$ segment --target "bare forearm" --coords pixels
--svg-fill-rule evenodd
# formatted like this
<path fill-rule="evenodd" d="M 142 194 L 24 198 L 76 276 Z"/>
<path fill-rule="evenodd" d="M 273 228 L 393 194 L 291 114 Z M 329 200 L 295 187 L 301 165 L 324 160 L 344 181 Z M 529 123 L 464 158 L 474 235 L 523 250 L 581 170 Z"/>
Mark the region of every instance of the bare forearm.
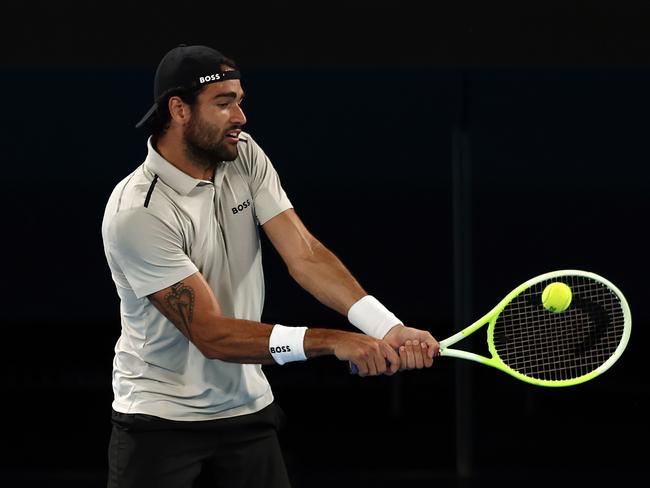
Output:
<path fill-rule="evenodd" d="M 193 335 L 190 339 L 205 356 L 211 359 L 219 359 L 224 361 L 248 364 L 272 364 L 274 361 L 269 351 L 269 339 L 273 326 L 269 324 L 219 316 L 212 318 L 204 324 L 195 324 Z"/>
<path fill-rule="evenodd" d="M 358 282 L 340 260 L 322 244 L 318 243 L 311 247 L 312 252 L 308 259 L 301 260 L 288 270 L 292 277 L 307 291 L 322 303 L 344 315 L 354 303 L 367 294 Z"/>
<path fill-rule="evenodd" d="M 377 340 L 362 334 L 330 329 L 308 329 L 304 327 L 287 327 L 222 316 L 219 304 L 202 276 L 198 272 L 175 284 L 148 296 L 154 306 L 178 328 L 180 332 L 208 358 L 243 364 L 268 364 L 289 362 L 322 355 L 335 355 L 338 359 L 351 361 L 358 365 L 363 376 L 386 373 L 385 359 L 390 359 L 391 367 L 387 374 L 393 374 L 399 366 L 399 357 L 387 342 Z"/>
<path fill-rule="evenodd" d="M 206 357 L 231 362 L 250 364 L 274 364 L 275 362 L 269 351 L 269 340 L 273 325 L 259 322 L 221 317 L 217 317 L 209 324 L 194 328 L 194 333 L 191 339 Z M 350 333 L 336 330 L 312 328 L 306 331 L 303 347 L 307 358 L 334 354 L 338 343 L 345 340 Z"/>
<path fill-rule="evenodd" d="M 359 366 L 360 375 L 391 374 L 397 371 L 400 365 L 399 357 L 388 343 L 374 339 L 362 334 L 338 330 L 310 328 L 305 330 L 302 345 L 305 354 L 302 359 L 334 354 L 339 360 L 348 360 Z M 200 337 L 199 341 L 203 344 L 201 349 L 207 357 L 217 358 L 228 362 L 270 364 L 275 362 L 270 353 L 268 344 L 273 325 L 233 319 L 222 319 L 220 323 L 222 332 L 229 331 L 226 335 Z"/>

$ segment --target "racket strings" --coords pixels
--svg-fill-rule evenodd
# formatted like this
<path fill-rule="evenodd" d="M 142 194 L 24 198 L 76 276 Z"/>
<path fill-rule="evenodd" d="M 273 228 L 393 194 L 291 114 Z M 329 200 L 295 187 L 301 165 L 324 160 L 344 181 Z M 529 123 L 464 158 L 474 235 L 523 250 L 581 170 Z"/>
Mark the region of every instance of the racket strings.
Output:
<path fill-rule="evenodd" d="M 504 363 L 514 370 L 529 377 L 545 380 L 567 380 L 586 375 L 600 366 L 612 356 L 622 339 L 624 328 L 624 315 L 619 297 L 606 286 L 598 281 L 582 276 L 566 276 L 537 283 L 513 299 L 503 310 L 496 321 L 493 332 L 493 343 L 497 353 Z M 545 287 L 553 281 L 561 281 L 570 286 L 573 296 L 570 308 L 560 313 L 549 312 L 542 306 L 541 295 Z"/>

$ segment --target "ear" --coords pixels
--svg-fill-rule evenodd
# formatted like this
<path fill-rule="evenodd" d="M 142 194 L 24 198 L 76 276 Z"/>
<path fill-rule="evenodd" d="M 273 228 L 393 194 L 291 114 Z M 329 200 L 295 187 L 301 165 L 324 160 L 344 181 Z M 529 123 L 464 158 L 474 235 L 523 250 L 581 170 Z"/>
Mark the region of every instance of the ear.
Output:
<path fill-rule="evenodd" d="M 182 101 L 180 97 L 176 96 L 171 96 L 168 102 L 168 108 L 171 115 L 171 119 L 182 125 L 186 123 L 189 119 L 190 115 L 190 110 L 189 106 Z"/>

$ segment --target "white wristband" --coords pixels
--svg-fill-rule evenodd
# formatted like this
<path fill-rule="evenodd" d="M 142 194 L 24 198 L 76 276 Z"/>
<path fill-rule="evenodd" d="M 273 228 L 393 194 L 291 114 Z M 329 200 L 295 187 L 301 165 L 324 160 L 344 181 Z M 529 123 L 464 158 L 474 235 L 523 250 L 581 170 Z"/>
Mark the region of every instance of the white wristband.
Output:
<path fill-rule="evenodd" d="M 358 328 L 366 334 L 375 338 L 382 339 L 390 329 L 397 325 L 402 323 L 398 318 L 371 295 L 366 295 L 355 303 L 349 310 L 347 315 L 349 322 Z"/>
<path fill-rule="evenodd" d="M 269 340 L 269 351 L 276 363 L 281 365 L 289 362 L 306 360 L 307 358 L 304 352 L 304 336 L 308 327 L 287 327 L 276 323 L 273 328 Z"/>

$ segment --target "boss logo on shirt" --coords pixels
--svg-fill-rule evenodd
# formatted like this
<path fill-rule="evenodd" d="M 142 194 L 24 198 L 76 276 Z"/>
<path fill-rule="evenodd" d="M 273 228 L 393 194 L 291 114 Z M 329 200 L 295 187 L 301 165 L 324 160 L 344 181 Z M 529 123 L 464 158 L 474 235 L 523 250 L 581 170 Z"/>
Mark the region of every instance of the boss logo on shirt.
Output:
<path fill-rule="evenodd" d="M 288 346 L 282 346 L 270 347 L 270 353 L 274 353 L 291 352 L 291 350 L 290 346 L 286 345 Z"/>
<path fill-rule="evenodd" d="M 248 198 L 247 200 L 243 202 L 236 207 L 232 207 L 232 211 L 234 215 L 242 211 L 251 206 L 250 200 Z"/>

